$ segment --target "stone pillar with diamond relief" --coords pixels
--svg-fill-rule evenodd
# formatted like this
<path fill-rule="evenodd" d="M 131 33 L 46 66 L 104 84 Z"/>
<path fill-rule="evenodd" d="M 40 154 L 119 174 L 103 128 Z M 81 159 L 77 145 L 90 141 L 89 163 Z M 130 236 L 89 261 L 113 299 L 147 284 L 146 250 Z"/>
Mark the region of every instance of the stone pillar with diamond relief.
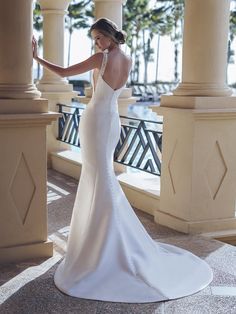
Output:
<path fill-rule="evenodd" d="M 32 73 L 33 60 L 32 55 L 32 0 L 9 0 L 0 2 L 0 39 L 2 47 L 0 54 L 0 144 L 1 148 L 0 163 L 0 263 L 14 262 L 37 257 L 48 257 L 52 255 L 52 242 L 48 241 L 47 236 L 46 155 L 46 127 L 59 115 L 48 112 L 48 101 L 40 98 L 40 93 L 33 84 Z"/>
<path fill-rule="evenodd" d="M 226 69 L 230 0 L 185 0 L 185 13 L 183 47 L 183 81 L 175 91 L 173 96 L 162 96 L 160 108 L 152 109 L 164 117 L 160 205 L 160 210 L 156 212 L 155 217 L 156 222 L 187 233 L 229 233 L 236 228 L 235 210 L 236 192 L 236 148 L 235 144 L 236 124 L 236 99 L 231 94 L 231 90 L 226 84 Z"/>

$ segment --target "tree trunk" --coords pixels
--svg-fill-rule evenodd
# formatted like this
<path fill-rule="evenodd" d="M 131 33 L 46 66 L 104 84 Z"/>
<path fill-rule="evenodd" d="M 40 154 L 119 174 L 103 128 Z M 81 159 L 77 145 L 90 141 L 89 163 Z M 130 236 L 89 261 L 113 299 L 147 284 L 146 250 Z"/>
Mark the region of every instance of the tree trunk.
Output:
<path fill-rule="evenodd" d="M 68 55 L 67 66 L 71 65 L 70 64 L 70 58 L 71 46 L 72 32 L 73 32 L 72 27 L 72 19 L 70 18 L 69 32 L 69 36 L 68 49 Z"/>
<path fill-rule="evenodd" d="M 174 56 L 175 60 L 175 64 L 174 77 L 175 81 L 178 81 L 179 77 L 178 68 L 178 58 L 179 52 L 178 48 L 178 44 L 176 41 L 175 45 Z"/>
<path fill-rule="evenodd" d="M 137 32 L 136 37 L 136 42 L 135 57 L 135 75 L 136 75 L 135 79 L 138 83 L 139 81 L 139 80 L 140 72 L 139 74 L 140 68 L 140 62 L 139 58 L 140 60 L 139 51 L 139 32 Z"/>
<path fill-rule="evenodd" d="M 156 69 L 155 78 L 155 82 L 159 81 L 158 80 L 158 76 L 159 64 L 159 59 L 160 43 L 160 37 L 159 33 L 157 39 L 157 43 L 156 58 Z"/>
<path fill-rule="evenodd" d="M 148 66 L 147 57 L 148 57 L 147 52 L 145 40 L 145 30 L 142 31 L 143 41 L 143 49 L 144 65 L 144 85 L 148 84 L 147 83 L 147 64 Z"/>
<path fill-rule="evenodd" d="M 37 80 L 41 79 L 40 78 L 40 65 L 37 61 Z"/>
<path fill-rule="evenodd" d="M 130 52 L 131 58 L 133 61 L 134 49 L 133 35 L 131 39 L 131 43 Z M 131 84 L 134 80 L 134 65 L 133 65 L 130 73 L 130 76 Z"/>
<path fill-rule="evenodd" d="M 179 57 L 178 37 L 177 30 L 178 24 L 176 19 L 175 24 L 175 32 L 174 39 L 175 37 L 174 52 L 174 58 L 175 64 L 174 73 L 174 77 L 175 81 L 178 81 L 179 77 L 178 68 L 178 55 Z"/>

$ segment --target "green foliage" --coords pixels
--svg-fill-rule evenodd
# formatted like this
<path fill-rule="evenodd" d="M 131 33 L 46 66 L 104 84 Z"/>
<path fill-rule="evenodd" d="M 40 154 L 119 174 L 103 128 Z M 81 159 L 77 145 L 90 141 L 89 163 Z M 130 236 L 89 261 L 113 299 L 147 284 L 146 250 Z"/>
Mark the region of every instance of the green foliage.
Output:
<path fill-rule="evenodd" d="M 71 41 L 71 37 L 74 30 L 77 29 L 84 29 L 89 28 L 90 24 L 90 18 L 94 16 L 93 15 L 94 7 L 90 4 L 94 1 L 90 0 L 84 0 L 78 1 L 74 0 L 69 6 L 68 9 L 68 13 L 66 17 L 66 28 L 68 29 L 69 33 L 69 39 L 68 60 L 67 62 L 69 67 L 70 61 Z"/>
<path fill-rule="evenodd" d="M 234 63 L 234 55 L 235 55 L 234 51 L 231 46 L 236 34 L 236 8 L 234 8 L 230 13 L 230 29 L 229 34 L 228 51 L 228 55 L 227 57 L 228 63 Z"/>
<path fill-rule="evenodd" d="M 68 29 L 69 33 L 72 33 L 75 29 L 88 28 L 90 24 L 89 23 L 89 17 L 92 17 L 93 15 L 88 7 L 92 1 L 90 0 L 83 0 L 79 1 L 79 2 L 74 0 L 69 6 L 68 9 L 68 13 L 66 17 L 66 28 Z"/>
<path fill-rule="evenodd" d="M 128 33 L 127 44 L 130 48 L 132 57 L 135 65 L 131 73 L 131 80 L 136 82 L 139 78 L 139 60 L 141 56 L 143 56 L 145 69 L 144 78 L 145 84 L 147 80 L 147 69 L 148 63 L 153 61 L 154 50 L 151 45 L 154 35 L 158 35 L 162 36 L 167 35 L 171 35 L 171 39 L 176 42 L 181 40 L 182 36 L 182 23 L 184 7 L 184 0 L 157 0 L 154 7 L 149 7 L 149 0 L 127 0 L 124 8 L 123 29 Z"/>
<path fill-rule="evenodd" d="M 42 30 L 43 22 L 43 20 L 40 7 L 38 3 L 36 3 L 33 11 L 33 26 L 35 30 L 39 32 L 40 31 Z"/>

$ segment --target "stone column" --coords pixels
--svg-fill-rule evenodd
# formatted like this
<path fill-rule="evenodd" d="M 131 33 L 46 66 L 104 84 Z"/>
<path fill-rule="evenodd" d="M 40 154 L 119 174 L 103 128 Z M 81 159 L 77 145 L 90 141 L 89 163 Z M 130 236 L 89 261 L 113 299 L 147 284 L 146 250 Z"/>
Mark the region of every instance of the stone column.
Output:
<path fill-rule="evenodd" d="M 160 210 L 156 212 L 155 220 L 159 223 L 187 233 L 212 232 L 226 233 L 236 228 L 235 210 L 236 192 L 236 148 L 235 144 L 236 124 L 236 97 L 229 97 L 231 91 L 226 84 L 226 64 L 228 35 L 230 0 L 186 0 L 186 6 L 184 28 L 183 75 L 183 82 L 174 92 L 174 96 L 162 96 L 161 101 L 161 107 L 152 109 L 164 117 L 160 205 Z"/>
<path fill-rule="evenodd" d="M 47 100 L 39 98 L 40 94 L 32 83 L 32 4 L 32 0 L 10 0 L 0 2 L 0 37 L 4 49 L 1 49 L 0 68 L 0 144 L 2 148 L 0 156 L 0 232 L 0 263 L 14 262 L 37 257 L 48 257 L 52 255 L 52 243 L 47 240 L 46 163 L 46 126 L 56 119 L 57 114 L 48 113 Z"/>
<path fill-rule="evenodd" d="M 23 1 L 22 5 L 26 10 L 20 9 L 22 4 L 14 0 L 10 0 L 8 1 L 1 1 L 0 6 L 0 19 L 2 27 L 0 29 L 0 40 L 1 44 L 0 55 L 0 98 L 16 98 L 31 99 L 36 97 L 40 97 L 40 92 L 38 91 L 33 83 L 32 72 L 32 67 L 33 63 L 32 58 L 32 47 L 31 49 L 32 31 L 31 22 L 27 16 L 31 7 L 31 0 Z M 26 36 L 22 36 L 22 30 L 21 25 L 25 24 L 24 35 Z M 12 38 L 13 33 L 17 42 L 9 39 Z M 8 13 L 10 5 L 12 7 L 11 14 Z M 9 20 L 6 19 L 6 13 L 8 17 Z M 10 22 L 14 19 L 14 23 Z"/>
<path fill-rule="evenodd" d="M 187 0 L 185 3 L 185 25 L 183 41 L 183 61 L 182 82 L 174 92 L 174 95 L 228 96 L 233 93 L 226 83 L 227 67 L 227 60 L 229 21 L 229 0 L 207 0 L 209 1 L 199 0 L 192 1 Z"/>
<path fill-rule="evenodd" d="M 68 6 L 71 0 L 38 0 L 42 11 L 43 19 L 43 54 L 44 58 L 58 65 L 64 66 L 64 50 L 65 18 Z M 49 110 L 55 112 L 59 111 L 57 105 L 59 103 L 70 105 L 73 97 L 78 93 L 73 91 L 73 86 L 69 84 L 67 79 L 63 78 L 45 68 L 43 70 L 43 75 L 37 86 L 42 93 L 42 97 L 48 99 L 49 103 Z M 71 147 L 57 140 L 58 134 L 58 123 L 56 122 L 48 127 L 47 134 L 48 167 L 51 167 L 51 152 L 55 152 L 70 148 Z"/>
<path fill-rule="evenodd" d="M 71 0 L 38 0 L 40 5 L 43 18 L 43 57 L 51 62 L 59 65 L 64 66 L 64 49 L 65 15 L 67 11 L 68 6 Z M 43 92 L 72 92 L 72 85 L 68 84 L 67 79 L 63 78 L 49 70 L 45 68 L 43 70 L 43 75 L 38 85 L 39 90 Z"/>
<path fill-rule="evenodd" d="M 117 24 L 119 28 L 122 28 L 122 4 L 126 1 L 122 0 L 95 0 L 95 15 L 96 19 L 103 17 L 104 17 L 108 18 Z"/>

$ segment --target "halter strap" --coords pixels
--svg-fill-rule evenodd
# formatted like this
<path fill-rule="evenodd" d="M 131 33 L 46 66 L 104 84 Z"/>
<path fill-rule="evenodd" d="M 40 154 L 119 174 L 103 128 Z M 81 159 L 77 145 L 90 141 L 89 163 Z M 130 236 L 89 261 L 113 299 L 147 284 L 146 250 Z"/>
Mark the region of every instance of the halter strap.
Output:
<path fill-rule="evenodd" d="M 100 70 L 100 74 L 102 77 L 105 71 L 106 65 L 107 64 L 108 56 L 107 52 L 103 51 L 103 56 L 102 65 Z"/>

